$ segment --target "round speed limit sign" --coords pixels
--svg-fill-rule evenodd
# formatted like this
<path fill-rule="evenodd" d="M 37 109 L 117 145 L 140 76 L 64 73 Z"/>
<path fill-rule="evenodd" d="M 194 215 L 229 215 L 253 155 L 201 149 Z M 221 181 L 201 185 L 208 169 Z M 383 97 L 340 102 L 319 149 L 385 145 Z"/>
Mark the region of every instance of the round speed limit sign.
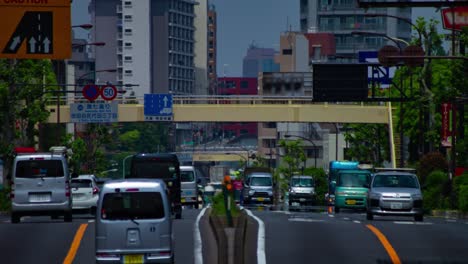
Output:
<path fill-rule="evenodd" d="M 111 85 L 106 85 L 101 88 L 101 97 L 105 100 L 110 101 L 114 99 L 117 95 L 117 90 L 115 86 Z"/>

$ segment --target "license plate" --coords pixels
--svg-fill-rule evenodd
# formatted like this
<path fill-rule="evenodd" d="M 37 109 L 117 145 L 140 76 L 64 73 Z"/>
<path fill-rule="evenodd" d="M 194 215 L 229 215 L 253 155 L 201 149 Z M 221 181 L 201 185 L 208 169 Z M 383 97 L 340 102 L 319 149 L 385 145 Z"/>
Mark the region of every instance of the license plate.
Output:
<path fill-rule="evenodd" d="M 300 204 L 296 202 L 294 202 L 293 201 L 292 206 L 299 206 Z"/>
<path fill-rule="evenodd" d="M 349 205 L 355 205 L 356 204 L 356 200 L 346 200 L 346 204 Z"/>
<path fill-rule="evenodd" d="M 32 202 L 49 202 L 51 199 L 51 195 L 49 194 L 31 194 L 29 197 L 29 201 Z"/>
<path fill-rule="evenodd" d="M 264 198 L 257 198 L 257 201 L 264 201 Z"/>
<path fill-rule="evenodd" d="M 390 208 L 393 209 L 402 209 L 402 203 L 390 203 Z"/>
<path fill-rule="evenodd" d="M 124 264 L 139 264 L 143 263 L 143 259 L 144 259 L 143 255 L 125 255 L 124 258 Z"/>

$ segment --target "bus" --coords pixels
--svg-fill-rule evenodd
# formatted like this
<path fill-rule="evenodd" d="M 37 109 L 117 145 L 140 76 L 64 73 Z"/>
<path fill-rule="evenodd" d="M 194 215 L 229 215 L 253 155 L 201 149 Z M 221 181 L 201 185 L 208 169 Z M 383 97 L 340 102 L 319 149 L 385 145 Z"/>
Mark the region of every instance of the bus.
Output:
<path fill-rule="evenodd" d="M 144 178 L 161 179 L 165 182 L 169 192 L 171 203 L 172 214 L 174 214 L 176 219 L 181 219 L 182 215 L 181 194 L 181 181 L 180 164 L 176 154 L 166 153 L 140 153 L 135 155 L 131 158 L 130 167 L 130 173 L 126 175 L 126 178 Z"/>

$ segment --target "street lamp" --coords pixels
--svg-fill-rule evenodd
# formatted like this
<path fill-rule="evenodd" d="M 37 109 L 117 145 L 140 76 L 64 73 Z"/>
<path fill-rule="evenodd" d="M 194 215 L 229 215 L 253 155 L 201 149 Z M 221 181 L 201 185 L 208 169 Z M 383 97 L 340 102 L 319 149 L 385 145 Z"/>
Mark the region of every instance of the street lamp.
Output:
<path fill-rule="evenodd" d="M 307 141 L 311 143 L 314 147 L 314 167 L 317 168 L 317 153 L 318 149 L 316 144 L 311 140 L 305 137 L 296 135 L 291 135 L 287 134 L 283 136 L 286 138 L 296 137 Z"/>
<path fill-rule="evenodd" d="M 75 83 L 78 85 L 80 85 L 82 80 L 83 80 L 84 76 L 85 78 L 86 76 L 94 73 L 94 74 L 100 72 L 107 72 L 111 73 L 113 72 L 117 72 L 117 69 L 113 68 L 115 69 L 105 69 L 90 71 L 83 74 L 76 79 Z"/>

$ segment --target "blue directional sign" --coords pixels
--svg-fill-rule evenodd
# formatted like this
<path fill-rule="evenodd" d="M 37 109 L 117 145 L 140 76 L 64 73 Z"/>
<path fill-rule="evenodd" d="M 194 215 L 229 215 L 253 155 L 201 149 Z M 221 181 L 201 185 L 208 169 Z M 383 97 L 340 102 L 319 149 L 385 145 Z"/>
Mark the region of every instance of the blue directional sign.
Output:
<path fill-rule="evenodd" d="M 371 84 L 373 80 L 375 82 L 380 83 L 382 88 L 386 88 L 390 85 L 396 69 L 396 67 L 387 67 L 381 66 L 379 70 L 375 68 L 368 68 L 368 83 Z M 361 51 L 357 53 L 359 57 L 359 62 L 364 63 L 366 62 L 371 63 L 378 63 L 378 51 Z"/>
<path fill-rule="evenodd" d="M 173 101 L 172 94 L 144 94 L 144 111 L 145 121 L 173 121 Z"/>

